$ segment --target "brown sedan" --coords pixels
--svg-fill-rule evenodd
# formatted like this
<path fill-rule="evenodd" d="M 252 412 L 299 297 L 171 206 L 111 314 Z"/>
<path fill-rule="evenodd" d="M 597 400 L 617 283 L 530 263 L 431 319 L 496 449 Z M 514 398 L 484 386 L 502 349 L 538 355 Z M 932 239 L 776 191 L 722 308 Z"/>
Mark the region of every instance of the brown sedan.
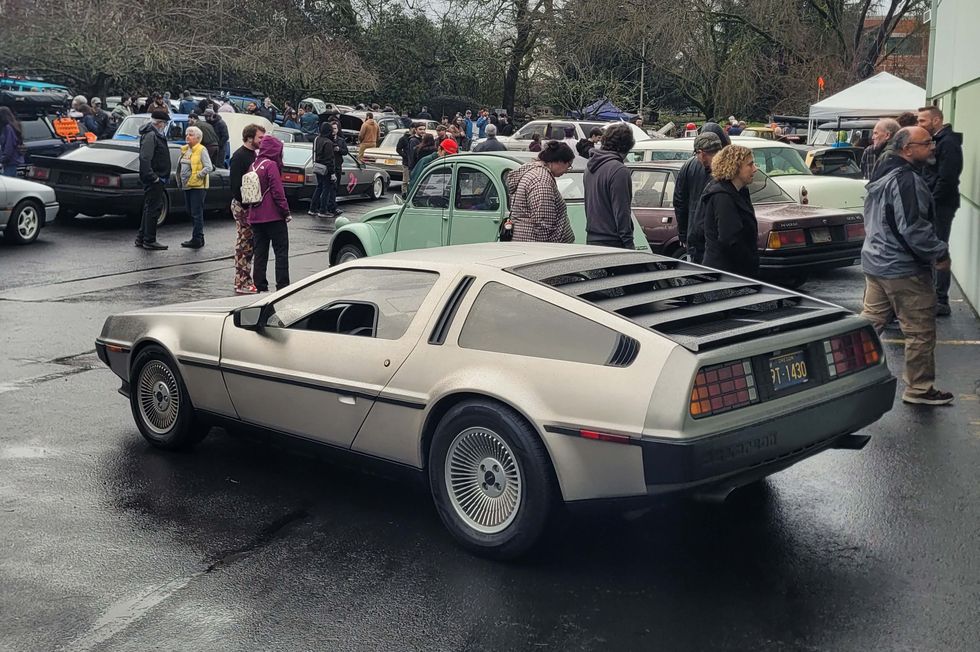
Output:
<path fill-rule="evenodd" d="M 854 211 L 812 207 L 798 204 L 764 173 L 758 170 L 753 184 L 749 187 L 758 222 L 758 245 L 760 257 L 760 270 L 767 276 L 788 279 L 795 284 L 801 284 L 810 272 L 858 264 L 865 234 L 862 214 Z M 683 162 L 630 163 L 633 183 L 633 212 L 654 252 L 680 258 L 686 253 L 679 240 L 672 202 L 677 173 Z"/>

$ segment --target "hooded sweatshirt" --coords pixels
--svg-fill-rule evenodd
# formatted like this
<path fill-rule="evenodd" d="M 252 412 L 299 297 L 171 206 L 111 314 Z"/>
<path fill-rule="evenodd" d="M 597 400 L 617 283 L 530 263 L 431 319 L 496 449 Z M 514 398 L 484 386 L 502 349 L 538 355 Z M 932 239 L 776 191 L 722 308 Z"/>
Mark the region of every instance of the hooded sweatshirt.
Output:
<path fill-rule="evenodd" d="M 759 260 L 757 241 L 758 227 L 748 188 L 737 190 L 731 181 L 712 180 L 705 188 L 700 198 L 698 215 L 695 219 L 703 227 L 704 239 L 704 254 L 702 265 L 751 277 L 758 274 Z M 694 242 L 694 233 L 689 238 Z"/>
<path fill-rule="evenodd" d="M 874 177 L 866 186 L 867 193 L 864 208 L 864 222 L 866 234 L 862 250 L 862 264 L 865 274 L 883 278 L 909 278 L 930 269 L 933 263 L 948 258 L 948 245 L 939 239 L 934 229 L 935 207 L 927 182 L 913 165 L 897 155 L 884 157 L 875 169 Z"/>
<path fill-rule="evenodd" d="M 584 190 L 586 217 L 587 243 L 629 249 L 635 249 L 631 208 L 632 200 L 632 187 L 630 171 L 624 166 L 624 154 L 605 150 L 596 150 L 589 159 L 584 177 Z"/>
<path fill-rule="evenodd" d="M 266 135 L 262 140 L 254 162 L 250 169 L 257 170 L 263 195 L 262 202 L 257 206 L 250 208 L 248 214 L 248 222 L 252 224 L 285 220 L 290 213 L 281 177 L 283 145 L 281 141 L 270 135 Z"/>
<path fill-rule="evenodd" d="M 723 147 L 727 146 L 731 144 L 730 134 L 725 132 L 725 131 L 717 122 L 707 122 L 702 126 L 701 133 L 713 133 L 719 136 Z"/>
<path fill-rule="evenodd" d="M 935 154 L 936 163 L 923 168 L 923 175 L 932 193 L 937 208 L 956 209 L 960 207 L 959 178 L 963 169 L 962 134 L 951 130 L 951 126 L 946 124 L 933 138 L 936 145 Z"/>

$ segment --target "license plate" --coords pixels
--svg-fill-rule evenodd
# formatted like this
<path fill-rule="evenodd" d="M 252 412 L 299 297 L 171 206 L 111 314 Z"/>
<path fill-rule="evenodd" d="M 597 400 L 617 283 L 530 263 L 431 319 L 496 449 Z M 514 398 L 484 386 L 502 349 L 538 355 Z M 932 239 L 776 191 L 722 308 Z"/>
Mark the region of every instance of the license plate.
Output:
<path fill-rule="evenodd" d="M 809 382 L 808 371 L 803 350 L 784 354 L 776 355 L 769 358 L 769 368 L 773 390 L 777 392 Z"/>
<path fill-rule="evenodd" d="M 831 234 L 829 228 L 814 228 L 810 229 L 811 241 L 815 244 L 831 243 Z"/>

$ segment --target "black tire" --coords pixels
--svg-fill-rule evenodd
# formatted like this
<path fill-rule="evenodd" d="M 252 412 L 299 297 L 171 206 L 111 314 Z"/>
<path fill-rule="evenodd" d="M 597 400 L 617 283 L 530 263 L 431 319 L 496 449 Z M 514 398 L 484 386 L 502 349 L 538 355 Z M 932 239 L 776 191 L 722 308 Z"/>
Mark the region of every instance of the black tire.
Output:
<path fill-rule="evenodd" d="M 428 458 L 429 481 L 433 499 L 441 520 L 454 537 L 466 548 L 479 555 L 496 559 L 514 559 L 531 551 L 542 539 L 557 512 L 559 493 L 548 453 L 535 432 L 517 412 L 509 407 L 492 401 L 474 399 L 455 406 L 442 418 L 433 436 Z M 467 499 L 482 489 L 488 501 L 494 501 L 496 511 L 484 512 L 485 523 L 479 523 L 479 513 L 473 518 L 465 516 Z M 498 459 L 502 470 L 489 462 L 485 470 L 481 463 Z M 452 472 L 447 467 L 447 459 L 453 459 Z M 486 492 L 497 488 L 496 496 Z M 472 474 L 467 467 L 471 459 Z"/>
<path fill-rule="evenodd" d="M 185 450 L 191 448 L 206 437 L 210 428 L 197 418 L 184 383 L 175 362 L 163 348 L 153 345 L 140 350 L 132 364 L 130 375 L 130 403 L 134 419 L 143 437 L 153 446 L 165 450 Z"/>
<path fill-rule="evenodd" d="M 41 204 L 34 200 L 26 199 L 15 205 L 12 211 L 4 233 L 5 239 L 13 243 L 20 245 L 30 244 L 36 240 L 44 223 L 45 210 Z"/>
<path fill-rule="evenodd" d="M 368 197 L 373 200 L 378 200 L 385 194 L 386 186 L 383 179 L 380 175 L 376 175 L 373 180 L 367 194 Z"/>
<path fill-rule="evenodd" d="M 157 226 L 159 227 L 165 223 L 169 215 L 170 207 L 170 198 L 169 194 L 165 191 L 163 199 L 163 206 L 160 214 L 157 219 Z"/>
<path fill-rule="evenodd" d="M 356 244 L 346 244 L 340 248 L 335 257 L 335 264 L 338 264 L 365 257 L 365 252 L 361 246 Z"/>

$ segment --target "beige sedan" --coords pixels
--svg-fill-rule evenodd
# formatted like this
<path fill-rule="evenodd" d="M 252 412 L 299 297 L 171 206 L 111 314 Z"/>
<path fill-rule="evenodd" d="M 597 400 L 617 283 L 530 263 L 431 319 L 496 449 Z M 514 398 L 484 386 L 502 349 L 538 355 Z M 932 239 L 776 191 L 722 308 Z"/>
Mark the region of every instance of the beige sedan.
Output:
<path fill-rule="evenodd" d="M 396 148 L 399 139 L 406 133 L 407 129 L 397 129 L 390 131 L 378 147 L 365 149 L 363 162 L 386 170 L 393 180 L 401 180 L 403 175 L 402 157 L 397 153 Z M 425 131 L 435 138 L 438 134 L 434 129 Z"/>
<path fill-rule="evenodd" d="M 332 449 L 394 464 L 426 479 L 445 527 L 468 549 L 500 559 L 522 555 L 538 542 L 559 507 L 602 499 L 645 498 L 674 492 L 696 492 L 716 498 L 829 448 L 861 449 L 869 437 L 853 434 L 891 409 L 895 387 L 878 339 L 867 322 L 840 307 L 751 280 L 649 253 L 578 245 L 493 243 L 406 251 L 343 263 L 260 299 L 241 297 L 138 310 L 109 317 L 96 344 L 99 357 L 119 376 L 139 431 L 154 446 L 168 450 L 192 447 L 218 423 L 233 433 L 244 426 L 319 443 Z"/>

